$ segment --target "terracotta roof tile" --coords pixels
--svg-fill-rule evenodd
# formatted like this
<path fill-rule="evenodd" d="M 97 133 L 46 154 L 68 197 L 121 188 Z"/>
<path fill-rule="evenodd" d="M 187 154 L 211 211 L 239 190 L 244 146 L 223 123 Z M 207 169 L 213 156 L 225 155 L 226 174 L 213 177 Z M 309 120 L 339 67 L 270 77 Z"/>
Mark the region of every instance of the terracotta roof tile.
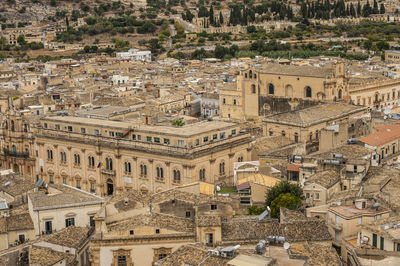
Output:
<path fill-rule="evenodd" d="M 393 125 L 384 125 L 378 126 L 376 127 L 377 131 L 377 132 L 371 134 L 359 140 L 362 142 L 367 144 L 371 146 L 380 146 L 388 143 L 398 139 L 400 138 L 400 124 L 395 124 Z"/>

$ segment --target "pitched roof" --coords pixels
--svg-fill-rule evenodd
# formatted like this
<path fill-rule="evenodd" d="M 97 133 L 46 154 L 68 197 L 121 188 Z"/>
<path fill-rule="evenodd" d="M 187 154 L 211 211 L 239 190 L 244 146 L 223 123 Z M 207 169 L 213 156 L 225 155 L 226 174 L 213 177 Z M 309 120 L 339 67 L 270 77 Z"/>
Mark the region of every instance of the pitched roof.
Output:
<path fill-rule="evenodd" d="M 118 222 L 109 224 L 107 225 L 109 232 L 116 231 L 125 231 L 130 230 L 138 226 L 150 226 L 172 230 L 187 234 L 194 234 L 194 224 L 193 220 L 164 214 L 152 213 L 147 213 L 145 214 L 140 214 Z"/>
<path fill-rule="evenodd" d="M 257 173 L 259 174 L 254 174 L 238 180 L 237 183 L 239 185 L 244 183 L 251 182 L 262 185 L 270 187 L 274 187 L 273 186 L 281 181 L 281 179 L 265 175 L 261 174 Z"/>
<path fill-rule="evenodd" d="M 246 217 L 235 217 L 229 221 L 222 222 L 222 241 L 257 241 L 261 239 L 265 239 L 269 236 L 284 236 L 286 240 L 295 242 L 300 241 L 313 241 L 330 240 L 331 238 L 327 226 L 324 221 L 317 219 L 311 219 L 288 221 L 287 223 L 281 224 L 276 220 L 262 221 L 258 221 L 257 217 L 248 216 Z"/>
<path fill-rule="evenodd" d="M 330 241 L 326 243 L 306 242 L 292 243 L 289 250 L 291 254 L 296 255 L 303 256 L 307 257 L 307 265 L 314 266 L 324 265 L 331 266 L 342 265 L 339 257 L 337 253 L 333 248 Z"/>
<path fill-rule="evenodd" d="M 163 260 L 159 262 L 159 265 L 165 266 L 188 265 L 202 265 L 206 266 L 225 265 L 230 259 L 219 257 L 213 256 L 209 256 L 208 252 L 208 248 L 201 245 L 196 245 L 191 244 L 185 245 L 179 248 L 174 252 Z"/>
<path fill-rule="evenodd" d="M 262 71 L 261 69 L 260 73 L 272 74 L 287 75 L 298 76 L 317 77 L 324 78 L 330 75 L 333 75 L 333 68 L 330 66 L 317 67 L 313 66 L 304 66 L 286 65 L 274 63 L 270 63 L 265 65 L 264 65 Z"/>
<path fill-rule="evenodd" d="M 52 249 L 43 247 L 33 246 L 30 248 L 29 257 L 29 264 L 32 265 L 41 265 L 45 266 L 58 264 L 58 263 L 66 258 L 67 262 L 72 262 L 74 259 L 74 255 L 56 251 Z"/>
<path fill-rule="evenodd" d="M 67 185 L 50 185 L 49 188 L 49 193 L 47 194 L 43 191 L 39 191 L 31 193 L 28 196 L 32 203 L 34 210 L 47 209 L 64 207 L 69 206 L 75 206 L 91 204 L 100 204 L 104 201 L 103 198 L 75 188 Z"/>
<path fill-rule="evenodd" d="M 362 107 L 340 102 L 334 102 L 330 103 L 326 103 L 306 108 L 300 110 L 292 111 L 287 112 L 269 116 L 263 119 L 264 122 L 276 123 L 303 127 L 308 126 L 326 121 L 333 119 L 343 117 L 355 113 L 368 110 L 366 107 Z"/>
<path fill-rule="evenodd" d="M 43 241 L 62 246 L 64 246 L 77 249 L 78 248 L 83 244 L 90 235 L 91 231 L 92 232 L 91 228 L 85 227 L 70 226 L 68 227 L 63 229 L 59 231 L 53 233 L 45 237 L 44 237 Z"/>
<path fill-rule="evenodd" d="M 377 132 L 371 134 L 365 137 L 360 139 L 360 141 L 367 144 L 371 146 L 380 146 L 388 143 L 398 139 L 400 138 L 400 124 L 394 124 L 390 125 L 383 125 L 375 127 L 377 131 Z"/>
<path fill-rule="evenodd" d="M 315 183 L 320 185 L 323 187 L 327 188 L 327 189 L 331 187 L 335 184 L 340 181 L 340 174 L 338 171 L 332 170 L 325 170 L 327 171 L 322 171 L 317 173 L 313 175 L 309 178 L 307 179 L 306 183 Z"/>

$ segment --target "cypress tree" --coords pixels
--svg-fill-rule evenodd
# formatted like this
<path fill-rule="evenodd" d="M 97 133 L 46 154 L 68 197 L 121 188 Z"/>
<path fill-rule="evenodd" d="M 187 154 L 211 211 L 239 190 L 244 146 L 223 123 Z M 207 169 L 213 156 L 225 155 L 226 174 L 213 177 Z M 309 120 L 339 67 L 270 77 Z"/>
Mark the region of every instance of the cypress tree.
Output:
<path fill-rule="evenodd" d="M 223 25 L 224 21 L 223 16 L 221 11 L 220 10 L 219 17 L 219 21 L 220 25 Z"/>
<path fill-rule="evenodd" d="M 381 3 L 380 8 L 380 14 L 385 14 L 386 10 L 385 12 L 385 8 L 384 3 Z"/>
<path fill-rule="evenodd" d="M 379 13 L 378 4 L 376 0 L 374 0 L 373 7 L 373 12 L 371 13 L 375 14 L 378 14 Z"/>
<path fill-rule="evenodd" d="M 361 16 L 361 7 L 360 0 L 359 0 L 357 6 L 357 15 L 358 17 Z"/>
<path fill-rule="evenodd" d="M 209 12 L 209 19 L 210 25 L 215 25 L 214 19 L 214 15 L 213 6 L 211 5 Z"/>

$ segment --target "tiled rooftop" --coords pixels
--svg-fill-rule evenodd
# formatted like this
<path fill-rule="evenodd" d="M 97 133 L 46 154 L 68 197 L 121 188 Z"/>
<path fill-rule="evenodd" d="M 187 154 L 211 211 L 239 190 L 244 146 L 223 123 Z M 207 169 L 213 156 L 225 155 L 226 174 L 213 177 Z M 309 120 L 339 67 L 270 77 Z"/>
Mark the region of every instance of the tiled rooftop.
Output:
<path fill-rule="evenodd" d="M 87 227 L 86 227 L 69 226 L 69 227 L 53 233 L 43 238 L 43 241 L 58 245 L 77 249 L 78 248 L 82 245 L 89 236 L 88 234 L 90 233 L 91 229 Z"/>
<path fill-rule="evenodd" d="M 61 206 L 77 206 L 81 204 L 100 204 L 103 202 L 103 198 L 99 197 L 78 189 L 65 185 L 58 185 L 54 184 L 49 186 L 49 192 L 47 195 L 44 191 L 40 191 L 34 192 L 29 194 L 29 197 L 32 202 L 33 208 L 34 210 L 41 209 L 53 208 L 57 208 Z"/>
<path fill-rule="evenodd" d="M 330 103 L 326 103 L 306 108 L 300 110 L 287 112 L 269 116 L 264 118 L 264 122 L 276 123 L 280 123 L 289 125 L 300 126 L 309 126 L 315 124 L 321 123 L 329 120 L 346 116 L 355 113 L 359 112 L 366 111 L 367 108 L 339 102 L 334 102 Z"/>
<path fill-rule="evenodd" d="M 328 189 L 329 188 L 335 184 L 340 181 L 340 174 L 338 171 L 332 170 L 325 170 L 327 171 L 322 171 L 317 173 L 313 175 L 309 178 L 307 179 L 306 183 L 315 183 L 320 185 Z"/>
<path fill-rule="evenodd" d="M 55 265 L 65 259 L 67 260 L 67 263 L 71 263 L 74 259 L 74 255 L 56 251 L 49 248 L 34 246 L 33 245 L 30 249 L 29 256 L 29 264 L 32 265 L 41 265 L 45 266 L 50 265 Z"/>
<path fill-rule="evenodd" d="M 145 214 L 137 215 L 119 222 L 113 223 L 107 225 L 109 231 L 127 231 L 132 229 L 137 226 L 152 226 L 176 231 L 187 234 L 194 234 L 194 223 L 191 219 L 175 217 L 170 215 L 151 213 L 147 213 Z"/>

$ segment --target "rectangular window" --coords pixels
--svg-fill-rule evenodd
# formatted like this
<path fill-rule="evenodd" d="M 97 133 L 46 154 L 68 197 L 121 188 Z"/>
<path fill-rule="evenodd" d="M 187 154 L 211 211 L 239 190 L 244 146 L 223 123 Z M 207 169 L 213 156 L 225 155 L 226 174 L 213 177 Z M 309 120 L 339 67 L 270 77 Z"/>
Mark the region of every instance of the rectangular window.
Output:
<path fill-rule="evenodd" d="M 316 198 L 318 201 L 319 197 L 319 193 L 314 194 L 316 195 Z"/>
<path fill-rule="evenodd" d="M 76 188 L 80 189 L 81 188 L 80 184 L 80 180 L 78 180 L 80 179 L 76 180 Z"/>
<path fill-rule="evenodd" d="M 71 132 L 73 131 L 72 126 L 68 126 L 68 131 Z"/>
<path fill-rule="evenodd" d="M 117 132 L 115 133 L 116 137 L 120 138 L 124 135 L 120 132 Z"/>
<path fill-rule="evenodd" d="M 160 138 L 158 137 L 154 137 L 154 142 L 156 143 L 160 143 Z"/>
<path fill-rule="evenodd" d="M 213 134 L 213 140 L 214 140 L 218 138 L 218 134 Z"/>
<path fill-rule="evenodd" d="M 90 227 L 94 227 L 95 225 L 94 216 L 89 216 L 89 223 Z"/>
<path fill-rule="evenodd" d="M 359 217 L 358 220 L 358 224 L 362 224 L 362 217 Z"/>
<path fill-rule="evenodd" d="M 306 197 L 307 199 L 310 198 L 310 193 L 306 193 Z"/>
<path fill-rule="evenodd" d="M 117 261 L 117 265 L 120 266 L 125 266 L 127 265 L 127 261 L 126 256 L 118 256 Z"/>
<path fill-rule="evenodd" d="M 236 130 L 234 130 L 236 129 L 232 130 L 232 135 L 235 135 L 236 134 Z"/>
<path fill-rule="evenodd" d="M 166 145 L 170 144 L 170 140 L 166 138 L 164 138 L 164 144 L 168 144 Z"/>
<path fill-rule="evenodd" d="M 198 146 L 200 142 L 199 139 L 196 139 L 196 146 Z"/>
<path fill-rule="evenodd" d="M 45 233 L 48 234 L 52 233 L 52 221 L 45 221 Z"/>
<path fill-rule="evenodd" d="M 95 135 L 99 135 L 99 130 L 97 129 L 95 129 L 94 132 Z"/>
<path fill-rule="evenodd" d="M 186 216 L 188 219 L 191 215 L 191 212 L 190 211 L 186 211 Z"/>
<path fill-rule="evenodd" d="M 141 135 L 137 135 L 137 140 L 140 141 L 141 139 Z"/>
<path fill-rule="evenodd" d="M 110 137 L 114 137 L 115 135 L 113 131 L 110 131 L 109 134 Z"/>
<path fill-rule="evenodd" d="M 147 136 L 146 139 L 147 142 L 152 142 L 152 137 L 151 136 Z"/>
<path fill-rule="evenodd" d="M 54 183 L 53 176 L 51 173 L 49 176 L 49 183 L 52 184 Z"/>
<path fill-rule="evenodd" d="M 380 238 L 380 249 L 383 250 L 384 250 L 384 238 L 382 235 Z"/>
<path fill-rule="evenodd" d="M 225 132 L 221 132 L 220 135 L 220 139 L 224 139 L 225 137 Z"/>
<path fill-rule="evenodd" d="M 178 140 L 178 146 L 183 147 L 184 147 L 184 140 Z"/>
<path fill-rule="evenodd" d="M 81 128 L 81 133 L 84 134 L 86 133 L 86 128 Z"/>
<path fill-rule="evenodd" d="M 48 126 L 48 124 L 46 123 L 44 123 L 44 128 L 47 128 Z"/>
<path fill-rule="evenodd" d="M 203 142 L 208 142 L 208 137 L 204 137 L 203 140 Z"/>
<path fill-rule="evenodd" d="M 156 229 L 155 232 L 157 234 L 161 233 L 160 232 L 160 229 Z"/>
<path fill-rule="evenodd" d="M 58 124 L 56 124 L 55 127 L 56 130 L 60 130 L 60 125 Z"/>
<path fill-rule="evenodd" d="M 132 136 L 132 140 L 136 140 L 136 135 L 134 133 Z"/>
<path fill-rule="evenodd" d="M 216 210 L 217 209 L 217 205 L 213 204 L 211 206 L 211 210 Z"/>
<path fill-rule="evenodd" d="M 67 227 L 76 225 L 75 224 L 75 219 L 72 217 L 70 218 L 65 219 L 66 228 Z"/>
<path fill-rule="evenodd" d="M 95 183 L 91 182 L 90 185 L 90 191 L 91 193 L 95 193 Z"/>

